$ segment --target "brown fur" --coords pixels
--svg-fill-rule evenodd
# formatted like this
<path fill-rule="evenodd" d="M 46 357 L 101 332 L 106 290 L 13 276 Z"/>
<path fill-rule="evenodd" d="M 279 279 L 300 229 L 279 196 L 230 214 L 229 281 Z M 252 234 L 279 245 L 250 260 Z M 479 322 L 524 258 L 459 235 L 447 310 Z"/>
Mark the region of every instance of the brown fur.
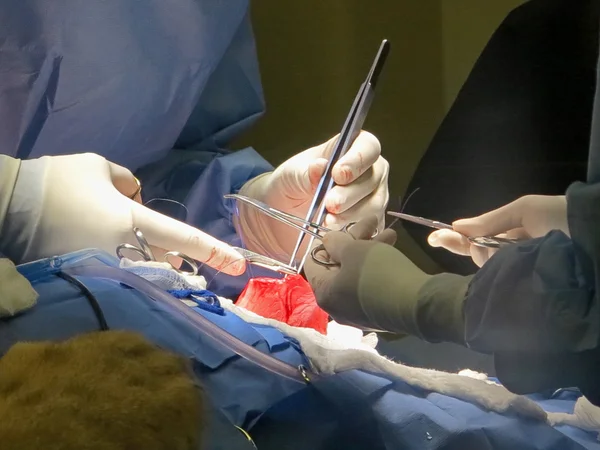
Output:
<path fill-rule="evenodd" d="M 64 342 L 18 343 L 0 361 L 0 450 L 197 450 L 200 445 L 204 415 L 201 392 L 190 373 L 187 360 L 159 349 L 137 334 L 118 331 L 85 334 Z"/>

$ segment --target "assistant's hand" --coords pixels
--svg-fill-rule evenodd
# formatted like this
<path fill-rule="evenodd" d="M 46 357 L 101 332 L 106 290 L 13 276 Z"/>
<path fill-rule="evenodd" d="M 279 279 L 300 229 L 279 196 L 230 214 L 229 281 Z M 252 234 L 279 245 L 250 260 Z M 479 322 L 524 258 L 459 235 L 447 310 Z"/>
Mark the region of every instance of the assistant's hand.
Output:
<path fill-rule="evenodd" d="M 328 212 L 323 225 L 335 229 L 351 221 L 375 214 L 381 230 L 384 224 L 384 213 L 389 199 L 388 184 L 389 163 L 381 156 L 381 147 L 376 137 L 369 133 L 362 131 L 349 150 L 333 168 L 332 176 L 336 185 L 325 198 L 325 204 Z M 242 194 L 261 200 L 273 207 L 302 218 L 306 216 L 309 206 L 338 137 L 338 135 L 325 143 L 299 153 L 282 164 L 274 171 L 249 182 L 242 190 Z M 299 231 L 259 213 L 255 214 L 248 208 L 241 207 L 240 211 L 242 216 L 239 224 L 250 248 L 269 254 L 291 254 Z"/>
<path fill-rule="evenodd" d="M 319 252 L 317 257 L 326 258 L 340 266 L 323 266 L 317 263 L 309 256 L 305 264 L 305 275 L 314 291 L 319 306 L 329 313 L 332 318 L 341 324 L 356 326 L 360 328 L 381 330 L 382 324 L 369 311 L 384 309 L 394 305 L 381 304 L 382 298 L 378 294 L 381 288 L 372 291 L 372 285 L 377 282 L 374 277 L 377 272 L 376 268 L 389 262 L 383 259 L 398 251 L 393 246 L 397 237 L 396 232 L 391 229 L 386 229 L 371 240 L 378 223 L 377 216 L 371 216 L 349 228 L 348 233 L 337 231 L 331 232 L 325 235 L 322 242 L 326 252 Z"/>
<path fill-rule="evenodd" d="M 427 275 L 392 245 L 396 239 L 396 233 L 390 229 L 385 230 L 369 241 L 377 225 L 377 217 L 372 217 L 361 221 L 349 230 L 351 235 L 341 232 L 332 232 L 325 235 L 322 242 L 331 260 L 340 266 L 324 267 L 314 262 L 311 257 L 307 258 L 304 270 L 308 281 L 314 289 L 318 304 L 338 322 L 367 330 L 384 331 L 413 335 L 429 341 L 448 341 L 464 344 L 464 325 L 462 308 L 470 278 L 451 274 Z"/>
<path fill-rule="evenodd" d="M 46 157 L 21 162 L 14 190 L 0 238 L 2 252 L 18 263 L 52 256 L 86 248 L 99 248 L 113 255 L 117 246 L 122 243 L 138 244 L 133 233 L 133 227 L 138 227 L 154 248 L 157 259 L 170 250 L 180 251 L 195 259 L 232 275 L 239 275 L 245 271 L 245 262 L 239 254 L 226 244 L 192 227 L 151 210 L 130 198 L 137 190 L 138 186 L 131 172 L 95 154 L 88 153 L 75 155 Z"/>
<path fill-rule="evenodd" d="M 472 244 L 465 236 L 475 237 L 480 236 L 496 236 L 521 239 L 527 239 L 541 237 L 553 230 L 561 230 L 569 237 L 567 214 L 567 204 L 565 196 L 552 196 L 528 195 L 502 207 L 474 218 L 457 220 L 452 224 L 455 231 L 449 230 L 439 230 L 430 234 L 428 238 L 429 244 L 434 247 L 442 247 L 456 254 L 470 256 L 476 264 L 480 267 L 495 253 L 496 249 L 478 247 Z"/>

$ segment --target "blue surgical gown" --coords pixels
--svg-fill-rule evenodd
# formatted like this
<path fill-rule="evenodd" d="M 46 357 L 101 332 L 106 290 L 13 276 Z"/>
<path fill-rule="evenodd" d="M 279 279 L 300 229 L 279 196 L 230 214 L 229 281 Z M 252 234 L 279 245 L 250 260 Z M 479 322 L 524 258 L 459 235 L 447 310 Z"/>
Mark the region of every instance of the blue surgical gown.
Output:
<path fill-rule="evenodd" d="M 143 184 L 145 201 L 157 198 L 176 200 L 185 204 L 187 210 L 186 221 L 222 240 L 237 245 L 241 243 L 231 223 L 232 205 L 226 204 L 221 195 L 237 190 L 248 180 L 273 168 L 250 147 L 234 153 L 226 150 L 232 140 L 256 121 L 264 113 L 264 102 L 247 0 L 181 0 L 166 2 L 162 0 L 118 0 L 96 1 L 59 0 L 4 0 L 0 5 L 0 152 L 22 159 L 82 152 L 94 152 L 137 173 Z M 210 288 L 233 298 L 247 282 L 247 276 L 234 278 L 219 274 Z M 204 267 L 206 277 L 212 281 L 215 273 Z M 156 202 L 156 210 L 167 204 Z"/>

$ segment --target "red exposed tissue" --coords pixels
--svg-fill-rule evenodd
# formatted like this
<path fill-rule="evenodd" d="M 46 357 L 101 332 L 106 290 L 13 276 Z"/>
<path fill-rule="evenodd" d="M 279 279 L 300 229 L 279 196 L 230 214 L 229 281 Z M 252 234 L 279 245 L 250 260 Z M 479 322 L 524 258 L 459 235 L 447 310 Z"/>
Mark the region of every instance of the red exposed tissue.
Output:
<path fill-rule="evenodd" d="M 235 305 L 242 307 L 263 317 L 273 319 L 297 327 L 311 328 L 326 335 L 328 320 L 328 314 L 318 306 L 313 292 L 308 282 L 300 275 L 290 275 L 282 279 L 277 279 L 262 277 L 250 279 Z"/>

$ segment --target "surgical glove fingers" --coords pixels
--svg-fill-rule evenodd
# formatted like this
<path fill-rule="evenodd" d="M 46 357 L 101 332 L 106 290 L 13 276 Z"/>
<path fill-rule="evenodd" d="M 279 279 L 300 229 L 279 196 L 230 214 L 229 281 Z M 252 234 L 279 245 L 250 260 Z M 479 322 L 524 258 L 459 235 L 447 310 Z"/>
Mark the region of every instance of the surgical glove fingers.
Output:
<path fill-rule="evenodd" d="M 428 238 L 428 243 L 433 247 L 441 247 L 455 254 L 463 256 L 470 256 L 475 264 L 480 267 L 493 255 L 494 249 L 478 246 L 471 243 L 468 238 L 452 230 L 438 230 L 431 233 Z"/>
<path fill-rule="evenodd" d="M 488 212 L 477 217 L 458 220 L 452 223 L 454 230 L 467 236 L 494 236 L 512 229 L 517 228 L 522 226 L 522 215 L 521 206 L 518 200 L 495 210 Z"/>
<path fill-rule="evenodd" d="M 431 247 L 441 247 L 453 253 L 464 256 L 470 256 L 470 252 L 471 244 L 468 238 L 457 232 L 450 230 L 442 229 L 444 230 L 437 230 L 431 233 L 428 237 L 428 242 Z"/>
<path fill-rule="evenodd" d="M 384 213 L 389 197 L 387 182 L 390 165 L 381 156 L 381 149 L 378 141 L 373 135 L 363 132 L 357 138 L 349 150 L 333 169 L 332 179 L 338 185 L 328 193 L 325 204 L 328 209 L 323 225 L 328 228 L 335 229 L 347 223 L 372 214 L 377 214 L 380 218 L 380 225 L 384 225 Z M 320 181 L 339 136 L 335 136 L 326 143 L 310 148 L 292 157 L 279 166 L 271 173 L 247 183 L 240 189 L 242 194 L 255 198 L 277 209 L 299 217 L 306 216 Z M 262 229 L 261 236 L 262 246 L 273 254 L 292 253 L 298 234 L 296 229 L 259 215 L 244 214 L 244 220 L 240 219 L 238 227 L 253 229 L 244 224 L 252 220 L 254 224 L 254 229 Z"/>
<path fill-rule="evenodd" d="M 384 230 L 380 233 L 373 237 L 373 241 L 375 241 L 386 244 L 392 246 L 394 246 L 397 240 L 397 235 L 396 231 L 390 228 Z"/>
<path fill-rule="evenodd" d="M 141 187 L 131 171 L 123 167 L 108 161 L 105 161 L 108 165 L 113 186 L 123 195 L 139 203 L 142 203 L 141 192 Z"/>
<path fill-rule="evenodd" d="M 478 267 L 482 267 L 494 254 L 498 250 L 494 248 L 484 247 L 475 245 L 471 245 L 470 250 L 470 255 L 473 261 Z"/>
<path fill-rule="evenodd" d="M 378 216 L 372 215 L 350 227 L 347 231 L 349 233 L 357 240 L 371 240 L 393 246 L 397 239 L 397 233 L 392 229 L 388 228 L 379 233 L 376 234 L 377 228 L 379 224 Z"/>
<path fill-rule="evenodd" d="M 484 247 L 475 244 L 471 244 L 470 249 L 470 254 L 474 263 L 479 267 L 482 267 L 498 250 L 498 248 Z M 518 228 L 513 230 L 510 230 L 506 233 L 501 233 L 496 236 L 500 238 L 521 239 L 525 239 L 530 237 L 523 228 Z"/>
<path fill-rule="evenodd" d="M 374 215 L 371 215 L 366 218 L 349 227 L 347 231 L 354 239 L 362 240 L 366 240 L 371 239 L 374 233 L 376 232 L 378 224 L 378 217 Z"/>
<path fill-rule="evenodd" d="M 501 233 L 520 228 L 524 230 L 529 238 L 541 237 L 554 229 L 558 229 L 569 235 L 566 210 L 566 200 L 564 196 L 551 196 L 529 195 L 520 198 L 502 207 L 473 218 L 458 220 L 452 224 L 455 230 L 469 236 L 495 236 Z"/>
<path fill-rule="evenodd" d="M 506 238 L 513 239 L 527 239 L 531 238 L 531 235 L 527 232 L 525 228 L 515 228 L 517 229 L 510 230 L 505 233 L 503 233 L 496 236 Z"/>
<path fill-rule="evenodd" d="M 383 186 L 387 193 L 387 184 L 389 172 L 389 165 L 383 158 L 374 165 L 370 167 L 359 177 L 350 184 L 346 185 L 335 185 L 327 194 L 325 198 L 325 204 L 328 212 L 334 214 L 340 214 L 346 212 L 364 199 L 368 198 Z M 381 208 L 381 199 L 371 199 L 371 203 L 377 204 Z"/>
<path fill-rule="evenodd" d="M 151 210 L 128 198 L 133 193 L 128 188 L 137 185 L 130 172 L 94 154 L 79 154 L 59 157 L 50 157 L 21 161 L 20 167 L 5 225 L 3 229 L 3 251 L 16 261 L 25 262 L 86 248 L 98 248 L 112 254 L 120 243 L 137 244 L 131 228 L 139 227 L 149 243 L 164 249 L 180 251 L 195 259 L 233 275 L 242 274 L 245 269 L 245 260 L 229 246 L 189 226 Z"/>
<path fill-rule="evenodd" d="M 381 147 L 377 138 L 372 134 L 362 130 L 346 153 L 335 165 L 332 172 L 334 182 L 339 185 L 344 186 L 354 182 L 371 167 L 377 163 L 381 158 Z"/>
<path fill-rule="evenodd" d="M 142 230 L 147 240 L 158 247 L 166 249 L 174 249 L 185 254 L 194 259 L 204 263 L 215 269 L 231 275 L 239 275 L 243 273 L 246 267 L 244 258 L 228 245 L 197 229 L 138 204 L 132 205 L 133 224 Z"/>
<path fill-rule="evenodd" d="M 376 190 L 353 206 L 342 213 L 334 214 L 330 213 L 326 215 L 324 225 L 329 228 L 336 229 L 343 225 L 361 218 L 376 215 L 379 221 L 379 229 L 383 228 L 385 221 L 385 209 L 389 201 L 389 193 L 386 175 L 386 179 L 378 186 Z M 346 189 L 352 189 L 349 185 Z"/>
<path fill-rule="evenodd" d="M 375 136 L 370 133 L 362 131 L 348 150 L 346 154 L 335 164 L 332 170 L 332 178 L 337 185 L 343 186 L 353 183 L 374 165 L 387 166 L 387 162 L 381 157 L 381 148 L 379 142 Z M 318 183 L 325 171 L 327 163 L 331 156 L 336 146 L 339 134 L 326 142 L 310 149 L 292 158 L 291 160 L 302 160 L 308 158 L 310 161 L 308 171 L 309 178 L 311 182 L 312 192 Z M 305 183 L 299 183 L 303 180 L 296 180 L 298 185 L 306 188 Z"/>
<path fill-rule="evenodd" d="M 484 247 L 479 245 L 471 244 L 470 249 L 470 254 L 473 261 L 478 267 L 482 267 L 498 250 L 498 248 Z M 501 238 L 522 239 L 528 237 L 527 233 L 521 228 L 517 228 L 519 229 L 510 230 L 506 233 L 502 233 L 497 235 L 497 237 Z"/>
<path fill-rule="evenodd" d="M 377 216 L 373 215 L 360 221 L 348 229 L 347 232 L 336 231 L 328 233 L 322 238 L 322 243 L 330 257 L 331 260 L 340 263 L 342 260 L 345 248 L 353 242 L 359 240 L 371 240 L 389 245 L 393 245 L 397 239 L 397 235 L 395 231 L 391 229 L 386 229 L 373 238 L 372 237 L 377 229 L 378 221 Z"/>
<path fill-rule="evenodd" d="M 480 267 L 488 260 L 490 256 L 489 249 L 474 245 L 470 242 L 468 238 L 452 230 L 438 230 L 431 233 L 428 238 L 428 243 L 433 247 L 441 247 L 455 254 L 463 256 L 470 256 L 476 265 Z"/>
<path fill-rule="evenodd" d="M 355 238 L 346 232 L 336 231 L 325 234 L 322 240 L 322 243 L 329 257 L 332 262 L 339 263 L 342 261 L 343 254 L 347 246 L 355 242 Z"/>

